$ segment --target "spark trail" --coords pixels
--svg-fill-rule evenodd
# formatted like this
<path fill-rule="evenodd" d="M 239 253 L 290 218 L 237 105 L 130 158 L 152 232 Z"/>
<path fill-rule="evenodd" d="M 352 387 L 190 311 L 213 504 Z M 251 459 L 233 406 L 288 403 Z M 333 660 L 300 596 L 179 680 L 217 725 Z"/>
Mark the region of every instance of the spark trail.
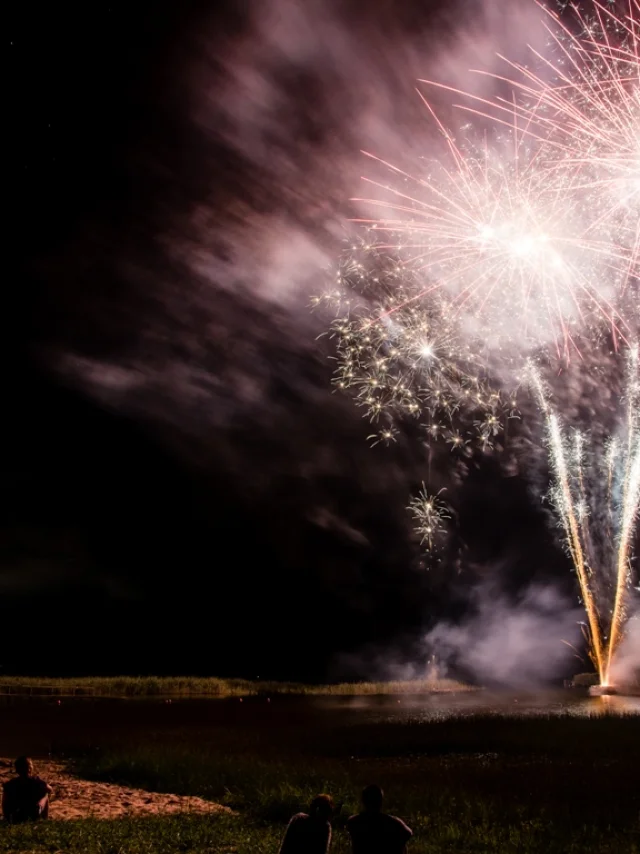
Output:
<path fill-rule="evenodd" d="M 605 675 L 605 684 L 608 683 L 615 654 L 624 635 L 624 627 L 627 616 L 627 595 L 632 583 L 632 557 L 631 552 L 635 527 L 640 509 L 640 385 L 639 352 L 636 346 L 629 358 L 629 378 L 627 390 L 628 409 L 627 428 L 627 441 L 622 446 L 619 454 L 622 472 L 620 488 L 617 546 L 616 579 L 616 592 L 612 617 L 611 633 Z M 615 465 L 615 456 L 609 465 Z"/>
<path fill-rule="evenodd" d="M 632 588 L 632 550 L 635 526 L 640 506 L 640 378 L 638 347 L 629 351 L 625 395 L 627 412 L 622 436 L 613 436 L 601 446 L 593 437 L 576 430 L 569 431 L 564 425 L 536 368 L 529 369 L 532 384 L 546 423 L 547 444 L 552 467 L 553 484 L 550 494 L 564 533 L 565 541 L 577 576 L 588 621 L 588 637 L 592 661 L 604 686 L 609 684 L 612 664 L 624 633 L 628 597 Z"/>

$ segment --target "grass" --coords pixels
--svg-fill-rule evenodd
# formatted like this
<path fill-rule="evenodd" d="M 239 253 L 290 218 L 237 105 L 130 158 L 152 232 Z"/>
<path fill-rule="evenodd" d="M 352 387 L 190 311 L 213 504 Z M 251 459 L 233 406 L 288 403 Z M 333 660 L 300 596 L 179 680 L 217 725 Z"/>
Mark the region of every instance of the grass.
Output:
<path fill-rule="evenodd" d="M 150 728 L 144 739 L 128 744 L 113 745 L 76 759 L 76 771 L 84 776 L 154 790 L 196 795 L 229 804 L 238 814 L 215 817 L 166 817 L 108 822 L 90 820 L 8 829 L 0 833 L 0 852 L 84 852 L 88 854 L 178 854 L 218 854 L 276 852 L 287 819 L 319 791 L 330 791 L 345 808 L 335 824 L 333 854 L 345 854 L 349 849 L 344 828 L 345 817 L 357 809 L 357 794 L 364 784 L 377 780 L 387 791 L 389 810 L 402 816 L 416 832 L 409 854 L 544 854 L 640 854 L 640 787 L 636 786 L 640 756 L 640 717 L 605 715 L 593 718 L 566 716 L 515 717 L 492 715 L 443 719 L 429 723 L 372 722 L 329 725 L 321 721 L 313 731 L 298 721 L 276 729 L 230 725 L 202 733 L 188 728 L 159 732 Z"/>
<path fill-rule="evenodd" d="M 113 822 L 89 820 L 6 829 L 0 834 L 0 852 L 21 852 L 35 854 L 68 852 L 72 854 L 205 854 L 276 854 L 282 835 L 282 829 L 239 818 L 197 818 L 181 817 L 123 820 Z M 544 822 L 524 822 L 514 828 L 478 822 L 471 830 L 462 822 L 446 824 L 435 822 L 427 815 L 417 817 L 412 826 L 420 835 L 410 845 L 410 854 L 479 854 L 483 852 L 496 852 L 500 854 L 586 854 L 638 854 L 639 849 L 637 839 L 590 828 L 577 828 L 571 839 L 558 835 L 554 827 Z M 331 854 L 346 854 L 351 850 L 343 827 L 334 831 Z"/>
<path fill-rule="evenodd" d="M 5 829 L 0 832 L 0 852 L 38 852 L 80 854 L 167 854 L 190 852 L 197 854 L 241 852 L 260 854 L 273 854 L 278 850 L 279 834 L 275 828 L 265 828 L 237 818 L 174 816 L 170 817 L 135 819 L 123 819 L 116 821 L 87 820 L 68 822 L 53 822 Z"/>
<path fill-rule="evenodd" d="M 7 677 L 0 679 L 0 694 L 34 694 L 68 696 L 123 697 L 223 697 L 264 695 L 335 696 L 378 695 L 458 692 L 476 690 L 471 686 L 449 679 L 384 682 L 363 682 L 310 685 L 295 683 L 253 680 L 182 676 L 178 677 L 130 676 L 65 678 Z"/>

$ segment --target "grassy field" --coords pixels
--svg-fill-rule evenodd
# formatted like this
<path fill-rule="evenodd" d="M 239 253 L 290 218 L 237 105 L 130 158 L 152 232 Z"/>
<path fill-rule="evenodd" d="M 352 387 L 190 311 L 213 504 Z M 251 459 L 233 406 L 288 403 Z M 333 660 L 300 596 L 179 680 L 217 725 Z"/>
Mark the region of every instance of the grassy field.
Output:
<path fill-rule="evenodd" d="M 141 742 L 77 757 L 76 770 L 83 776 L 161 791 L 198 795 L 230 805 L 238 814 L 213 818 L 173 817 L 107 822 L 85 821 L 0 830 L 0 852 L 84 852 L 88 854 L 179 854 L 276 853 L 288 817 L 319 791 L 329 791 L 345 807 L 335 823 L 333 853 L 345 854 L 349 849 L 344 828 L 344 818 L 357 809 L 357 793 L 367 782 L 379 782 L 387 792 L 389 810 L 403 817 L 415 831 L 410 854 L 482 854 L 640 854 L 640 788 L 637 784 L 640 764 L 640 718 L 604 716 L 590 718 L 568 716 L 519 718 L 494 715 L 439 720 L 432 723 L 363 723 L 311 732 L 295 725 L 267 732 L 229 728 L 205 741 L 186 729 L 161 738 L 153 731 Z"/>
<path fill-rule="evenodd" d="M 133 697 L 221 697 L 271 695 L 293 695 L 308 696 L 331 695 L 342 696 L 471 691 L 473 687 L 450 679 L 426 680 L 416 680 L 401 682 L 368 682 L 309 685 L 293 683 L 208 677 L 162 677 L 144 676 L 58 678 L 16 677 L 0 678 L 0 694 L 26 694 L 62 696 Z"/>
<path fill-rule="evenodd" d="M 160 819 L 122 820 L 118 822 L 81 821 L 9 830 L 0 832 L 0 851 L 30 854 L 70 852 L 77 854 L 175 854 L 182 852 L 200 854 L 276 854 L 281 840 L 282 830 L 250 821 L 231 818 L 196 819 L 187 817 Z M 423 835 L 410 843 L 410 854 L 426 854 L 495 852 L 499 854 L 536 854 L 543 852 L 558 854 L 636 854 L 639 850 L 637 838 L 588 828 L 576 828 L 570 838 L 556 833 L 553 826 L 529 822 L 508 830 L 500 825 L 477 824 L 470 828 L 462 822 L 451 823 L 445 827 L 438 827 L 426 816 L 420 816 L 412 825 Z M 344 829 L 335 830 L 331 854 L 347 854 L 351 851 Z"/>

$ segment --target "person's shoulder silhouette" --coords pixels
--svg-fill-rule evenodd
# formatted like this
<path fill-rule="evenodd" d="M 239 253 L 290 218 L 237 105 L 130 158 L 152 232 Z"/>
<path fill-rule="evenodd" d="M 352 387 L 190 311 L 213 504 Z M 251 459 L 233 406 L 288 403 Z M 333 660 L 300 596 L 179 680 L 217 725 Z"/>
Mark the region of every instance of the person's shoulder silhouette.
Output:
<path fill-rule="evenodd" d="M 331 827 L 330 820 L 333 809 L 333 803 L 329 795 L 319 795 L 312 802 L 308 813 L 298 813 L 291 818 L 280 849 L 280 854 L 327 854 L 331 840 Z"/>
<path fill-rule="evenodd" d="M 5 820 L 10 823 L 17 823 L 48 818 L 48 797 L 52 790 L 50 786 L 41 778 L 35 774 L 32 761 L 27 757 L 19 757 L 14 764 L 17 776 L 3 785 L 2 809 Z"/>
<path fill-rule="evenodd" d="M 363 812 L 351 817 L 347 823 L 347 830 L 351 838 L 353 854 L 402 854 L 405 850 L 408 842 L 412 835 L 410 828 L 400 819 L 382 812 L 383 793 L 381 788 L 377 786 L 367 786 L 362 793 Z"/>

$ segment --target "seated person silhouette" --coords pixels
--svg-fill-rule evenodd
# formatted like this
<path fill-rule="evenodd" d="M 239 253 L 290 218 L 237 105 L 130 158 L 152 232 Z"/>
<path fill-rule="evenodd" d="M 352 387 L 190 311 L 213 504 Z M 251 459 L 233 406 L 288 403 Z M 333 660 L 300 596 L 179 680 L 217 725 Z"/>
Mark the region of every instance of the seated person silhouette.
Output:
<path fill-rule="evenodd" d="M 2 809 L 5 820 L 13 824 L 48 818 L 49 796 L 53 790 L 44 780 L 34 774 L 34 767 L 32 761 L 23 755 L 17 759 L 14 764 L 15 770 L 18 776 L 3 785 Z"/>
<path fill-rule="evenodd" d="M 280 854 L 328 854 L 331 838 L 331 829 L 330 820 L 333 810 L 333 803 L 331 797 L 325 794 L 317 796 L 310 805 L 309 814 L 299 813 L 293 816 L 288 825 L 280 850 Z"/>
<path fill-rule="evenodd" d="M 371 785 L 365 788 L 362 793 L 363 812 L 350 818 L 347 823 L 347 830 L 351 837 L 353 854 L 404 854 L 407 844 L 413 833 L 401 819 L 382 813 L 383 791 L 379 786 Z"/>

